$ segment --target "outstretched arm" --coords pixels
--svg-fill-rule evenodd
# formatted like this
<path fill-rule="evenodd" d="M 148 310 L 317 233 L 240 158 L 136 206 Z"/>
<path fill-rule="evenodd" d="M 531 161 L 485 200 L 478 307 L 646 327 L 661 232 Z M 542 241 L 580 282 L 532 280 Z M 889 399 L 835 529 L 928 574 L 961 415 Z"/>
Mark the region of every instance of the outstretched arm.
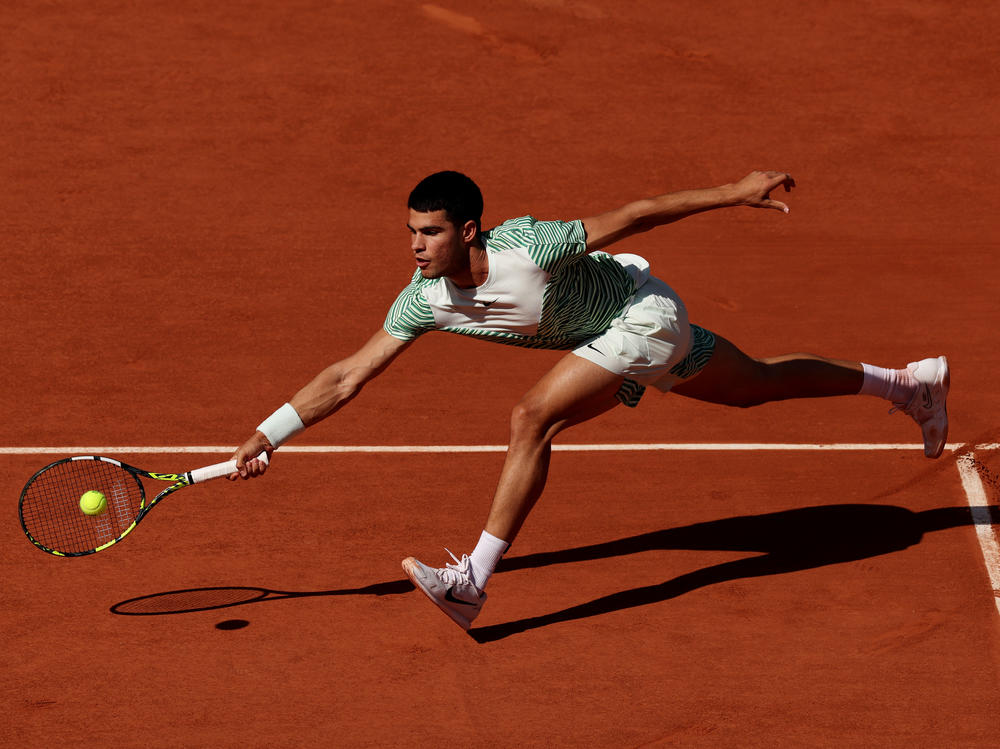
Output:
<path fill-rule="evenodd" d="M 791 176 L 785 172 L 755 171 L 737 182 L 713 188 L 680 191 L 629 203 L 617 209 L 582 220 L 587 233 L 587 251 L 600 250 L 629 236 L 699 213 L 717 208 L 742 205 L 788 211 L 787 205 L 770 197 L 771 191 L 781 186 L 788 193 L 795 184 Z"/>
<path fill-rule="evenodd" d="M 358 394 L 364 384 L 384 370 L 409 344 L 380 330 L 356 353 L 331 365 L 318 374 L 313 380 L 294 395 L 285 408 L 291 407 L 305 428 L 318 422 L 337 411 Z M 238 475 L 244 478 L 255 477 L 265 472 L 267 466 L 254 458 L 265 450 L 269 455 L 279 445 L 272 445 L 265 434 L 258 430 L 237 450 L 233 457 L 237 462 Z M 236 473 L 229 478 L 236 479 Z"/>

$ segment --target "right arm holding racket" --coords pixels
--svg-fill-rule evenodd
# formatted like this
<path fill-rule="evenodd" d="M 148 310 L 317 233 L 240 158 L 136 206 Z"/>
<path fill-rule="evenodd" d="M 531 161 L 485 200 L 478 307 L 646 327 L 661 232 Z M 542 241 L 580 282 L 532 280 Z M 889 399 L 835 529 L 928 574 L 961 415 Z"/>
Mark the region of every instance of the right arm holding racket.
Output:
<path fill-rule="evenodd" d="M 299 431 L 320 421 L 338 410 L 359 393 L 363 385 L 384 370 L 409 344 L 380 330 L 354 354 L 327 367 L 262 424 L 260 428 L 232 455 L 237 465 L 237 472 L 227 476 L 231 480 L 252 478 L 263 475 L 268 465 L 255 457 L 265 451 L 269 456 L 284 441 Z"/>

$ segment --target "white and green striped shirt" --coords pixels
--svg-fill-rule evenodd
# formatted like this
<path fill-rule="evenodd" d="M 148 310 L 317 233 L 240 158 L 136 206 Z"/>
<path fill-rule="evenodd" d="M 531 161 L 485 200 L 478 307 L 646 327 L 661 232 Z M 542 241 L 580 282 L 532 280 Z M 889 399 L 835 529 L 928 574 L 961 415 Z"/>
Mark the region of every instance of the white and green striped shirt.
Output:
<path fill-rule="evenodd" d="M 587 339 L 604 332 L 631 299 L 636 286 L 631 276 L 611 255 L 599 252 L 586 254 L 586 237 L 582 222 L 539 221 L 530 216 L 509 220 L 481 236 L 490 261 L 487 280 L 479 287 L 462 289 L 446 278 L 424 279 L 418 270 L 390 308 L 383 327 L 388 334 L 407 342 L 430 330 L 440 330 L 530 348 L 571 349 Z"/>

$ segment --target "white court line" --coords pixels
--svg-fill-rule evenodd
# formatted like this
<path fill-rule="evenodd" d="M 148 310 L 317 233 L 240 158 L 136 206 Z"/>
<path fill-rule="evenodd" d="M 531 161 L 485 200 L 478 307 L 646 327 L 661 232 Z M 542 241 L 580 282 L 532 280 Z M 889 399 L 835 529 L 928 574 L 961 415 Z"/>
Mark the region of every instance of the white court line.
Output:
<path fill-rule="evenodd" d="M 798 443 L 623 443 L 619 444 L 554 444 L 552 450 L 570 452 L 611 451 L 878 451 L 921 450 L 921 444 L 871 443 L 840 443 L 820 444 Z M 957 465 L 972 514 L 978 539 L 986 564 L 997 608 L 1000 613 L 1000 549 L 992 528 L 988 498 L 980 476 L 971 460 L 958 460 Z M 236 448 L 231 446 L 66 446 L 62 447 L 0 447 L 0 455 L 47 455 L 126 454 L 232 454 Z M 280 448 L 282 452 L 297 453 L 501 453 L 506 451 L 506 445 L 431 445 L 385 446 L 292 445 Z M 974 451 L 990 451 L 1000 449 L 1000 443 L 984 443 L 975 445 Z M 952 451 L 962 448 L 965 443 L 949 443 L 945 449 Z"/>
<path fill-rule="evenodd" d="M 835 443 L 823 444 L 801 443 L 612 443 L 608 444 L 554 444 L 552 450 L 568 452 L 613 451 L 897 451 L 922 450 L 921 444 L 875 443 Z M 236 446 L 66 446 L 58 447 L 40 446 L 36 447 L 0 447 L 0 455 L 46 455 L 127 454 L 232 454 Z M 507 445 L 317 445 L 311 446 L 289 445 L 281 448 L 283 453 L 506 453 Z M 975 451 L 1000 450 L 1000 443 L 985 443 L 974 446 Z M 945 448 L 952 451 L 963 447 L 965 443 L 949 443 Z"/>
<path fill-rule="evenodd" d="M 993 591 L 996 608 L 1000 614 L 1000 547 L 993 529 L 988 497 L 981 477 L 969 453 L 968 460 L 959 459 L 957 464 L 972 516 L 980 547 L 982 552 Z"/>

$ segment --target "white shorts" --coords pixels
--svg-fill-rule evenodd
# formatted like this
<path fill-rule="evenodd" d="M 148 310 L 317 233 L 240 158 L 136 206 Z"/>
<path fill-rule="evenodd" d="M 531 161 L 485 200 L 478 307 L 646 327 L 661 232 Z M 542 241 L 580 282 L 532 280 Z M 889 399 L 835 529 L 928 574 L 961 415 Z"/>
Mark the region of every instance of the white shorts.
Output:
<path fill-rule="evenodd" d="M 649 277 L 637 290 L 631 302 L 604 333 L 586 341 L 574 349 L 572 353 L 626 378 L 618 397 L 625 405 L 635 406 L 647 386 L 651 385 L 664 392 L 697 374 L 704 367 L 714 350 L 715 338 L 711 332 L 689 323 L 686 308 L 676 292 L 660 279 Z"/>

